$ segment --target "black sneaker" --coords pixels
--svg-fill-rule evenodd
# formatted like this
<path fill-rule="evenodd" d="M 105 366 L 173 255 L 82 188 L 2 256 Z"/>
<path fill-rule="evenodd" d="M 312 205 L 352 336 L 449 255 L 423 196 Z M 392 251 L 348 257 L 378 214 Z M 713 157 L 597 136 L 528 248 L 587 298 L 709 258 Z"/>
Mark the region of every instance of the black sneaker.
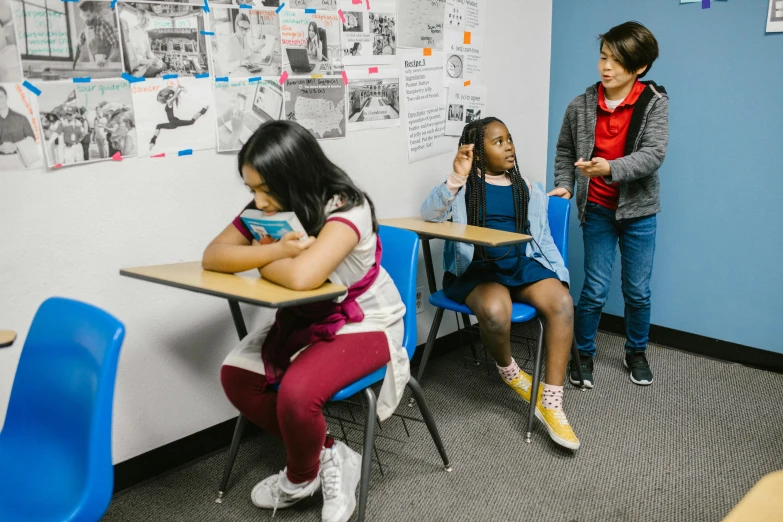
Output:
<path fill-rule="evenodd" d="M 635 384 L 644 386 L 653 384 L 653 374 L 650 368 L 644 351 L 639 351 L 626 354 L 624 360 L 624 365 L 629 371 L 631 381 Z"/>
<path fill-rule="evenodd" d="M 593 388 L 593 358 L 586 355 L 580 354 L 580 359 L 582 374 L 584 381 L 584 386 L 587 388 Z M 579 376 L 577 371 L 576 362 L 573 358 L 570 362 L 569 382 L 575 386 L 580 386 Z"/>

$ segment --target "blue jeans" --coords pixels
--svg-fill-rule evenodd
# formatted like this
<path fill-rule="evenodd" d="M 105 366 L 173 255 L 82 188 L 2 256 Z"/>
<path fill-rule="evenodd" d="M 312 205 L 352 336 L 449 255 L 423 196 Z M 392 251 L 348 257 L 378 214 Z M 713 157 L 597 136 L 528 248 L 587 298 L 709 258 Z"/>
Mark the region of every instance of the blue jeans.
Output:
<path fill-rule="evenodd" d="M 594 357 L 596 350 L 595 340 L 601 313 L 609 292 L 617 246 L 619 241 L 622 267 L 622 288 L 625 304 L 624 312 L 626 336 L 625 349 L 626 353 L 646 350 L 649 335 L 651 302 L 650 281 L 652 272 L 656 231 L 656 215 L 630 219 L 616 220 L 614 211 L 588 201 L 583 228 L 585 281 L 577 307 L 575 319 L 575 339 L 580 353 Z"/>

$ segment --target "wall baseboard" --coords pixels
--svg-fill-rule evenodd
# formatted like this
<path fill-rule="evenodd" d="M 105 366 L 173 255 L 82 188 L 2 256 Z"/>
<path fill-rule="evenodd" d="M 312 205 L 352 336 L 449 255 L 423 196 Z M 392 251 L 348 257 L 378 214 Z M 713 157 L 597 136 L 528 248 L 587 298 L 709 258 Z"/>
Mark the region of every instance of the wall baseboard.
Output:
<path fill-rule="evenodd" d="M 237 417 L 226 421 L 117 464 L 114 467 L 114 493 L 118 492 L 180 468 L 227 448 L 231 442 Z M 437 339 L 430 359 L 439 357 L 458 348 L 459 344 L 458 332 L 455 331 Z M 260 430 L 248 422 L 248 426 L 243 436 L 248 437 L 257 434 Z M 418 365 L 424 345 L 418 345 L 411 366 Z M 214 476 L 216 496 L 221 477 Z"/>
<path fill-rule="evenodd" d="M 783 354 L 759 349 L 735 343 L 720 340 L 652 324 L 650 330 L 649 342 L 683 351 L 729 362 L 738 363 L 760 369 L 783 373 Z M 603 313 L 599 325 L 599 329 L 625 337 L 624 319 L 625 318 Z"/>

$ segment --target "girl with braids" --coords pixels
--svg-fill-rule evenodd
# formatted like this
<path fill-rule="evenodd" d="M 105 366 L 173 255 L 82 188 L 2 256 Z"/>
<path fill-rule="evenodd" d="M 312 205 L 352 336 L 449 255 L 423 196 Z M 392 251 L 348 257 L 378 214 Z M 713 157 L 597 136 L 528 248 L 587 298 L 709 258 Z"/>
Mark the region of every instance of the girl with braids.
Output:
<path fill-rule="evenodd" d="M 204 269 L 232 273 L 259 268 L 264 278 L 293 290 L 314 290 L 327 281 L 348 287 L 348 294 L 334 300 L 279 309 L 273 321 L 248 334 L 226 358 L 221 369 L 221 382 L 229 400 L 246 418 L 285 443 L 288 467 L 258 483 L 250 493 L 255 506 L 272 510 L 286 508 L 321 491 L 324 499 L 322 520 L 326 522 L 347 522 L 356 506 L 355 492 L 360 476 L 361 457 L 345 444 L 328 437 L 322 409 L 324 403 L 345 386 L 383 367 L 388 368 L 378 399 L 378 415 L 382 420 L 393 414 L 410 376 L 407 353 L 402 346 L 404 305 L 393 281 L 380 264 L 382 248 L 372 201 L 343 171 L 326 157 L 312 133 L 292 121 L 271 121 L 261 125 L 240 150 L 238 157 L 238 171 L 254 198 L 247 207 L 270 213 L 293 210 L 310 237 L 300 241 L 301 233 L 291 232 L 275 243 L 259 245 L 238 216 L 207 247 L 202 261 Z"/>
<path fill-rule="evenodd" d="M 548 197 L 539 185 L 532 185 L 521 177 L 516 160 L 514 144 L 506 126 L 496 118 L 490 117 L 473 121 L 464 127 L 452 172 L 445 182 L 435 187 L 421 206 L 423 220 L 439 223 L 450 218 L 453 222 L 533 235 L 533 244 L 504 247 L 482 248 L 463 243 L 447 242 L 444 248 L 444 291 L 447 297 L 470 308 L 478 319 L 482 341 L 494 358 L 502 380 L 528 402 L 531 396 L 532 378 L 518 367 L 510 352 L 511 307 L 513 301 L 533 305 L 545 318 L 546 367 L 543 389 L 538 391 L 536 417 L 544 423 L 551 437 L 557 444 L 575 450 L 580 444 L 562 409 L 563 386 L 573 336 L 573 304 L 568 289 L 569 275 L 550 233 L 547 214 Z"/>

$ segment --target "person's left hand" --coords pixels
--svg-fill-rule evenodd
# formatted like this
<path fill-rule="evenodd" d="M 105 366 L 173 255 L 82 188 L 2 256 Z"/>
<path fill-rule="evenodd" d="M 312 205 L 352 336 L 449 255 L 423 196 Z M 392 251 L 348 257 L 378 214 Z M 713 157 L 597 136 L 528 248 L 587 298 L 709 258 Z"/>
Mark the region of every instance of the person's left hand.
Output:
<path fill-rule="evenodd" d="M 584 161 L 581 157 L 574 165 L 579 168 L 582 174 L 590 178 L 607 176 L 611 174 L 611 169 L 610 165 L 606 159 L 598 157 L 596 157 L 589 161 Z"/>
<path fill-rule="evenodd" d="M 0 153 L 5 154 L 10 154 L 15 153 L 17 149 L 16 145 L 12 142 L 3 142 L 0 146 Z"/>

